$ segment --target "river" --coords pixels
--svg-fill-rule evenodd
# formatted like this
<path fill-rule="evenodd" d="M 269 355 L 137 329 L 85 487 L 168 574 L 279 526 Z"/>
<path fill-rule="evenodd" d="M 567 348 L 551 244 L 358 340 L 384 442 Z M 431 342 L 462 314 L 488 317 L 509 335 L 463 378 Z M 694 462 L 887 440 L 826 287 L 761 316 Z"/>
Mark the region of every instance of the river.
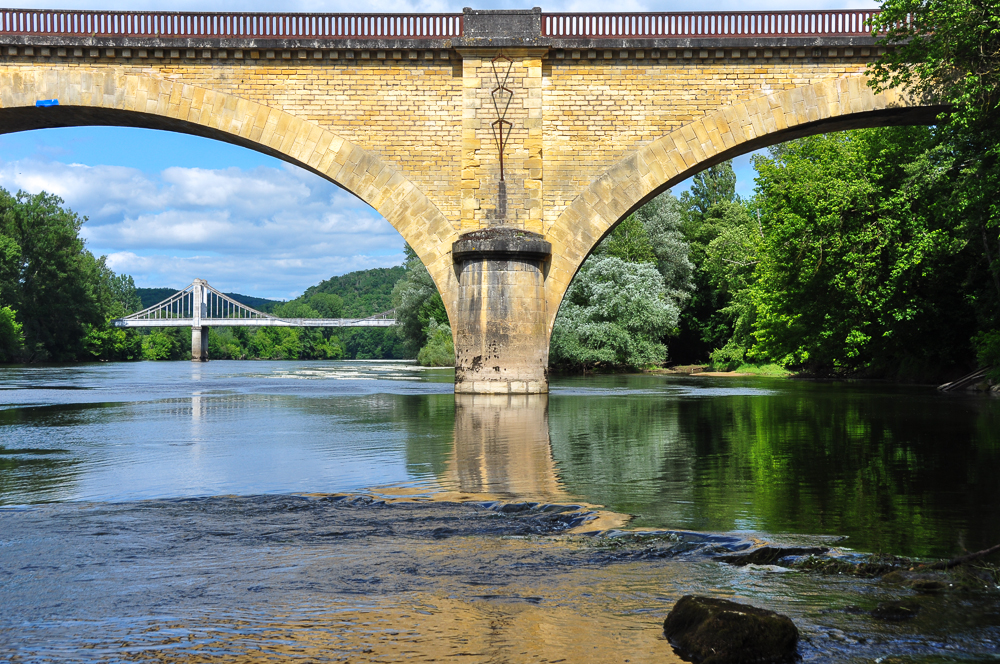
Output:
<path fill-rule="evenodd" d="M 763 542 L 832 547 L 838 555 L 873 552 L 919 557 L 948 557 L 1000 543 L 1000 398 L 940 394 L 928 387 L 777 379 L 622 375 L 555 378 L 549 397 L 455 397 L 450 370 L 430 370 L 399 362 L 219 362 L 128 363 L 0 369 L 0 656 L 13 661 L 324 661 L 615 662 L 680 661 L 657 629 L 672 604 L 683 594 L 714 594 L 790 614 L 804 636 L 799 650 L 806 661 L 991 661 L 1000 647 L 1000 607 L 995 589 L 928 596 L 916 621 L 883 624 L 854 609 L 908 594 L 870 580 L 812 575 L 769 566 L 736 567 L 713 561 L 713 556 Z M 658 549 L 613 546 L 622 515 L 631 515 L 629 527 L 660 531 Z"/>

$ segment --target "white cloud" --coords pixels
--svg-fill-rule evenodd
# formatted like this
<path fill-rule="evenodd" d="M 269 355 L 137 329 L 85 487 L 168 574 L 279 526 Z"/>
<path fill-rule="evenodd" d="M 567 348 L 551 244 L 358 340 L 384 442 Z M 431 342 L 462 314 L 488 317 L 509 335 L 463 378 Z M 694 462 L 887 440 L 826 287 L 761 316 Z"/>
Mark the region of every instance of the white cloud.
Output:
<path fill-rule="evenodd" d="M 109 254 L 107 258 L 109 267 L 117 272 L 131 274 L 137 283 L 180 288 L 189 284 L 194 277 L 203 278 L 220 290 L 289 300 L 302 293 L 302 284 L 312 285 L 333 275 L 359 270 L 401 263 L 404 255 L 372 256 L 367 255 L 275 258 L 263 257 L 255 259 L 250 267 L 242 257 L 203 255 L 186 256 L 168 255 L 139 255 L 133 252 L 124 251 Z"/>
<path fill-rule="evenodd" d="M 90 166 L 32 159 L 0 163 L 0 185 L 8 190 L 47 191 L 63 197 L 68 207 L 90 219 L 81 230 L 92 252 L 108 254 L 111 269 L 132 275 L 140 286 L 184 286 L 196 277 L 208 279 L 216 288 L 256 295 L 287 298 L 324 279 L 353 270 L 401 263 L 403 239 L 381 216 L 364 203 L 319 177 L 293 166 L 213 169 L 169 167 L 157 175 L 118 166 Z"/>

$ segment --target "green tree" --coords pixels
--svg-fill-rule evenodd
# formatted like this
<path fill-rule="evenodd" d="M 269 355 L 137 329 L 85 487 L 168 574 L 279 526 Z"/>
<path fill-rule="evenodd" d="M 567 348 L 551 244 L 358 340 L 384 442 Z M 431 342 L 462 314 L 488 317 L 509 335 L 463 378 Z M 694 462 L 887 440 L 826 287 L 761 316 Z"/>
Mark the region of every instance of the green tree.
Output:
<path fill-rule="evenodd" d="M 698 173 L 692 179 L 692 183 L 688 191 L 681 193 L 680 204 L 683 210 L 688 224 L 702 220 L 707 216 L 712 207 L 720 203 L 731 202 L 737 199 L 735 188 L 737 179 L 730 159 Z M 697 228 L 693 227 L 689 232 L 697 235 Z"/>
<path fill-rule="evenodd" d="M 594 254 L 604 256 L 613 256 L 627 262 L 644 263 L 657 263 L 657 258 L 645 225 L 634 213 L 622 221 L 611 231 L 595 249 Z"/>
<path fill-rule="evenodd" d="M 952 193 L 947 199 L 957 219 L 962 219 L 966 240 L 978 248 L 969 282 L 977 286 L 966 290 L 967 298 L 974 299 L 980 330 L 1000 332 L 1000 199 L 995 195 L 1000 186 L 1000 1 L 988 0 L 884 0 L 881 13 L 874 18 L 874 34 L 885 33 L 880 42 L 889 48 L 869 68 L 870 84 L 877 92 L 897 86 L 922 102 L 942 105 L 938 147 L 924 160 L 934 165 Z M 990 336 L 977 336 L 977 346 Z"/>
<path fill-rule="evenodd" d="M 282 318 L 320 318 L 322 317 L 318 311 L 308 304 L 300 299 L 298 299 L 283 303 L 275 306 L 272 313 L 277 317 Z"/>
<path fill-rule="evenodd" d="M 344 317 L 344 303 L 343 298 L 334 293 L 322 292 L 317 292 L 308 297 L 307 304 L 318 312 L 320 318 L 339 318 Z"/>
<path fill-rule="evenodd" d="M 152 328 L 150 332 L 142 337 L 142 358 L 148 360 L 175 360 L 190 359 L 191 337 L 191 328 Z"/>
<path fill-rule="evenodd" d="M 395 328 L 352 328 L 345 331 L 343 335 L 344 357 L 352 359 L 411 359 L 415 356 L 404 344 L 403 338 L 399 337 Z"/>
<path fill-rule="evenodd" d="M 712 287 L 725 296 L 726 303 L 712 316 L 723 321 L 732 334 L 721 347 L 717 347 L 709 354 L 712 364 L 721 368 L 735 369 L 745 362 L 747 352 L 753 345 L 753 327 L 756 320 L 756 311 L 750 287 L 754 284 L 761 246 L 764 237 L 759 214 L 743 214 L 730 207 L 736 219 L 708 244 L 703 268 Z"/>
<path fill-rule="evenodd" d="M 689 258 L 690 247 L 682 231 L 683 220 L 679 201 L 668 189 L 638 209 L 634 215 L 642 222 L 655 258 L 656 265 L 664 279 L 664 283 L 668 294 L 681 304 L 686 303 L 694 290 L 694 267 Z"/>
<path fill-rule="evenodd" d="M 555 321 L 550 348 L 550 363 L 565 369 L 589 369 L 599 366 L 612 368 L 623 367 L 640 368 L 665 362 L 668 350 L 662 340 L 677 325 L 679 306 L 668 295 L 661 275 L 653 264 L 627 262 L 617 257 L 597 255 L 588 259 L 570 284 Z"/>
<path fill-rule="evenodd" d="M 437 324 L 447 326 L 449 322 L 442 298 L 426 268 L 411 248 L 407 244 L 404 248 L 407 257 L 404 276 L 397 282 L 392 291 L 392 302 L 396 312 L 397 332 L 411 358 L 416 356 L 421 348 L 428 342 L 431 320 Z"/>
<path fill-rule="evenodd" d="M 98 292 L 99 274 L 98 262 L 85 248 L 78 234 L 84 219 L 62 207 L 62 199 L 43 192 L 35 196 L 20 192 L 14 196 L 0 189 L 0 233 L 5 239 L 1 248 L 3 265 L 0 269 L 0 301 L 15 310 L 23 329 L 25 359 L 29 361 L 63 361 L 76 359 L 84 354 L 84 340 L 90 328 L 105 324 Z"/>
<path fill-rule="evenodd" d="M 106 264 L 106 257 L 94 258 L 97 278 L 95 292 L 104 320 L 102 324 L 89 326 L 84 340 L 84 346 L 92 358 L 108 361 L 123 360 L 138 360 L 143 358 L 142 335 L 139 330 L 112 327 L 111 321 L 141 309 L 142 305 L 131 276 L 115 274 Z"/>
<path fill-rule="evenodd" d="M 692 296 L 681 316 L 679 335 L 674 344 L 674 360 L 680 362 L 698 362 L 706 360 L 711 351 L 724 345 L 732 336 L 732 317 L 718 313 L 729 305 L 727 290 L 718 287 L 718 280 L 713 278 L 706 263 L 709 244 L 728 228 L 745 223 L 744 208 L 740 205 L 735 191 L 736 177 L 730 160 L 695 175 L 689 191 L 682 193 L 679 203 L 683 236 L 689 247 L 689 259 L 694 268 Z"/>
<path fill-rule="evenodd" d="M 435 319 L 431 319 L 428 328 L 428 341 L 420 350 L 417 357 L 418 363 L 423 366 L 448 367 L 455 367 L 455 355 L 452 332 L 448 325 L 439 325 Z"/>
<path fill-rule="evenodd" d="M 0 363 L 9 363 L 18 361 L 22 357 L 23 349 L 23 342 L 22 325 L 16 321 L 16 312 L 8 306 L 2 306 L 0 310 Z"/>
<path fill-rule="evenodd" d="M 209 329 L 209 358 L 213 360 L 239 360 L 248 359 L 244 343 L 246 338 L 245 328 L 239 327 L 218 327 Z"/>
<path fill-rule="evenodd" d="M 309 303 L 317 293 L 328 293 L 337 295 L 343 302 L 343 317 L 365 317 L 385 311 L 392 307 L 392 292 L 395 285 L 406 271 L 402 265 L 388 268 L 375 268 L 353 272 L 343 275 L 333 277 L 307 289 L 301 299 Z M 320 306 L 312 305 L 319 310 Z"/>
<path fill-rule="evenodd" d="M 926 197 L 940 181 L 932 177 L 928 182 L 925 158 L 934 142 L 934 131 L 920 126 L 839 133 L 791 141 L 769 158 L 757 158 L 757 199 L 762 231 L 751 294 L 756 311 L 753 356 L 820 373 L 846 372 L 897 373 L 908 365 L 926 373 L 970 356 L 968 340 L 975 331 L 975 314 L 969 300 L 955 295 L 965 291 L 972 255 L 960 220 L 939 213 L 952 199 L 947 189 Z"/>

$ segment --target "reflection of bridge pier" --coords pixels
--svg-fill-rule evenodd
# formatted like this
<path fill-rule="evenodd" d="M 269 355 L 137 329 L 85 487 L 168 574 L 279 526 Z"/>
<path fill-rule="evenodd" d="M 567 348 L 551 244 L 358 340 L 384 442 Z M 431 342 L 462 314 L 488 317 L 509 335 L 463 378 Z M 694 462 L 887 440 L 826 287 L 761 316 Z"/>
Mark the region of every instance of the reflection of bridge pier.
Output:
<path fill-rule="evenodd" d="M 462 492 L 491 494 L 506 498 L 518 498 L 548 501 L 566 497 L 558 478 L 551 450 L 548 422 L 548 398 L 547 394 L 529 395 L 500 395 L 456 394 L 453 456 L 449 461 L 447 474 Z"/>

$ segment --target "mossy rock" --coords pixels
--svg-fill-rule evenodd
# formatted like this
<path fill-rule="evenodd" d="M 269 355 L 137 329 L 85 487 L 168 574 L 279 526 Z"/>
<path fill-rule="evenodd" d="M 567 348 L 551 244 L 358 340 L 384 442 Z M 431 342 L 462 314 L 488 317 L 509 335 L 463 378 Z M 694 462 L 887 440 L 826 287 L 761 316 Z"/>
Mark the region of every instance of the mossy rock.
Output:
<path fill-rule="evenodd" d="M 790 662 L 796 659 L 798 630 L 788 617 L 768 610 L 720 599 L 684 595 L 675 605 L 664 622 L 664 634 L 681 655 L 699 664 L 748 664 L 760 662 Z"/>
<path fill-rule="evenodd" d="M 897 601 L 880 602 L 872 613 L 873 617 L 880 620 L 897 622 L 910 620 L 916 617 L 921 608 L 920 604 L 913 600 L 901 600 Z"/>
<path fill-rule="evenodd" d="M 921 593 L 937 593 L 948 589 L 950 580 L 945 573 L 921 573 L 904 570 L 896 570 L 882 577 L 882 582 L 911 588 Z"/>

